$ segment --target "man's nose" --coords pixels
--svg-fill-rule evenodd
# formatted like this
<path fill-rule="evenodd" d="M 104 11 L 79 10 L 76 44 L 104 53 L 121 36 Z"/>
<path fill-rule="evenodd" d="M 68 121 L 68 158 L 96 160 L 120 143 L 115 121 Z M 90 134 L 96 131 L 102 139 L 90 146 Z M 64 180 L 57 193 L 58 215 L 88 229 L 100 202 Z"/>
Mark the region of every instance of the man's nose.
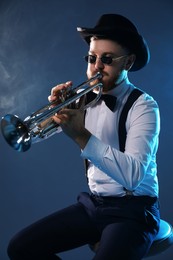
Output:
<path fill-rule="evenodd" d="M 96 59 L 95 66 L 96 69 L 100 69 L 101 67 L 101 70 L 104 66 L 103 61 L 102 63 L 101 58 L 97 57 Z"/>

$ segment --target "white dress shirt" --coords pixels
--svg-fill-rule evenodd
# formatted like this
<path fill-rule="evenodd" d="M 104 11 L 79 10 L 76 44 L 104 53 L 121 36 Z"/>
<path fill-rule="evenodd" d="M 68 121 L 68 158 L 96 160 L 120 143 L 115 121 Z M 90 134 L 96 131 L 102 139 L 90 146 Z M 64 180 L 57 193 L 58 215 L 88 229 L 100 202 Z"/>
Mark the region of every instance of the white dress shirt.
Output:
<path fill-rule="evenodd" d="M 127 135 L 124 153 L 119 151 L 118 126 L 119 118 L 123 107 L 130 93 L 135 88 L 127 78 L 124 82 L 108 93 L 117 97 L 117 101 L 114 113 L 108 108 L 103 100 L 99 100 L 95 105 L 87 109 L 85 121 L 86 128 L 92 133 L 92 135 L 83 151 L 81 153 L 82 158 L 86 159 L 89 161 L 87 174 L 89 187 L 92 193 L 102 196 L 122 196 L 126 195 L 126 190 L 133 191 L 133 195 L 138 196 L 146 195 L 153 196 L 158 196 L 159 189 L 158 188 L 156 154 L 158 147 L 158 139 L 160 128 L 160 118 L 158 105 L 154 99 L 149 95 L 145 93 L 141 95 L 133 105 L 128 114 L 126 124 Z"/>

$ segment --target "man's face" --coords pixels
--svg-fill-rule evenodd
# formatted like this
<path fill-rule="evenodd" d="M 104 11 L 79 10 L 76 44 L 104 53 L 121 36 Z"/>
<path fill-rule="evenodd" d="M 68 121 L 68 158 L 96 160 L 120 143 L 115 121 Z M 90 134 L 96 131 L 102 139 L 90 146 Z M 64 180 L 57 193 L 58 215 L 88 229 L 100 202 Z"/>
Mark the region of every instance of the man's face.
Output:
<path fill-rule="evenodd" d="M 119 83 L 126 77 L 127 77 L 128 66 L 127 65 L 129 56 L 126 54 L 128 54 L 126 49 L 122 48 L 119 44 L 111 40 L 103 39 L 97 39 L 93 38 L 95 39 L 91 39 L 88 55 L 92 55 L 89 57 L 89 61 L 87 69 L 87 74 L 88 78 L 90 78 L 96 74 L 98 72 L 102 73 L 103 79 L 102 77 L 101 81 L 103 84 L 103 91 L 106 92 L 110 90 L 115 87 L 115 85 Z M 102 57 L 111 57 L 114 59 L 112 60 L 110 58 L 106 58 L 101 60 Z M 106 64 L 107 60 L 110 64 Z M 112 62 L 110 63 L 111 60 Z M 94 63 L 89 63 L 92 62 Z"/>

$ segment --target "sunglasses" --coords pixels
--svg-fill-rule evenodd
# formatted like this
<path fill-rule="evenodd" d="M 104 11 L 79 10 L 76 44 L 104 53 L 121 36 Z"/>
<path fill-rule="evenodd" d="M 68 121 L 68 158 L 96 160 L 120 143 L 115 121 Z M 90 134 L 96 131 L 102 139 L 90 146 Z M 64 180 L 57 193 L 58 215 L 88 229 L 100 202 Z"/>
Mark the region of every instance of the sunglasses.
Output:
<path fill-rule="evenodd" d="M 84 57 L 86 62 L 89 63 L 94 64 L 96 62 L 97 58 L 100 59 L 103 64 L 110 65 L 114 62 L 112 61 L 118 60 L 122 58 L 128 56 L 126 55 L 121 56 L 117 57 L 105 56 L 104 55 L 101 57 L 100 58 L 94 55 L 88 55 Z"/>

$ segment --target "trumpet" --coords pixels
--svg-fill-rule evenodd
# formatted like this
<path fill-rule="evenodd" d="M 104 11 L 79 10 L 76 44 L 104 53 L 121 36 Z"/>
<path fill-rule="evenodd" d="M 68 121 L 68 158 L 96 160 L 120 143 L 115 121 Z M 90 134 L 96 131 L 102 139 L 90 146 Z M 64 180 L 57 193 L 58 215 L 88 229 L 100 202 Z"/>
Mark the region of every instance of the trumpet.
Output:
<path fill-rule="evenodd" d="M 74 88 L 70 88 L 66 90 L 62 90 L 59 98 L 60 100 L 51 102 L 47 105 L 28 116 L 23 120 L 16 115 L 8 114 L 1 118 L 1 130 L 2 134 L 9 145 L 16 150 L 20 152 L 25 152 L 30 148 L 32 143 L 38 142 L 40 140 L 45 139 L 50 136 L 57 132 L 59 125 L 53 121 L 52 116 L 59 111 L 66 107 L 73 108 L 76 103 L 80 103 L 79 100 L 94 89 L 98 89 L 98 93 L 95 99 L 85 105 L 82 109 L 86 110 L 89 106 L 90 107 L 95 104 L 99 99 L 101 95 L 103 84 L 98 80 L 102 78 L 102 74 L 98 72 L 98 73 L 86 81 Z"/>

